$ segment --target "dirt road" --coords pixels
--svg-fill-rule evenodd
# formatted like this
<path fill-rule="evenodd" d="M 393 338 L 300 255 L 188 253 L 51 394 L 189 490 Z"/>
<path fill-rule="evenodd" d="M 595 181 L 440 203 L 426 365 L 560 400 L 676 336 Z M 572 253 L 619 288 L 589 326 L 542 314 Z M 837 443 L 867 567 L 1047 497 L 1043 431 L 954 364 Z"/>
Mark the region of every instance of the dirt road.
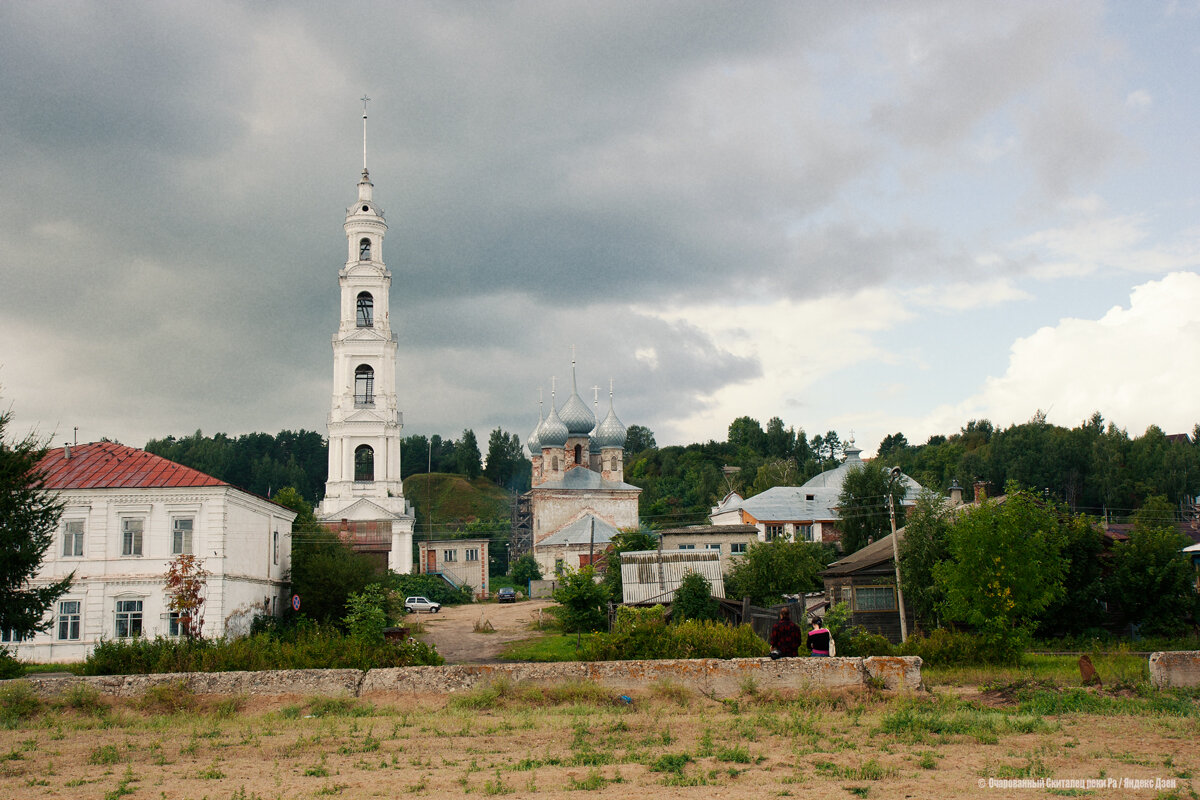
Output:
<path fill-rule="evenodd" d="M 538 635 L 532 627 L 540 612 L 555 604 L 548 600 L 528 600 L 509 604 L 484 603 L 450 607 L 444 607 L 438 614 L 422 614 L 418 617 L 424 625 L 426 633 L 420 638 L 435 645 L 448 664 L 495 662 L 503 646 L 510 642 L 534 637 Z M 482 620 L 489 623 L 495 632 L 476 633 L 474 628 Z"/>

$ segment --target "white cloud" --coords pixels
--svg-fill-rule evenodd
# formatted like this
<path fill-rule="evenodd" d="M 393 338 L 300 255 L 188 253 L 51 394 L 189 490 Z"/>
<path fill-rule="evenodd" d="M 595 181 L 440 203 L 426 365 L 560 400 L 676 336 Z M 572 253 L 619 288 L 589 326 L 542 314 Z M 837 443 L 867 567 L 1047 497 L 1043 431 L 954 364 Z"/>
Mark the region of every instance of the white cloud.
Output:
<path fill-rule="evenodd" d="M 943 310 L 961 311 L 998 305 L 1005 303 L 1033 299 L 1031 294 L 1013 285 L 1012 280 L 1008 278 L 1000 278 L 988 281 L 922 287 L 905 292 L 906 298 L 911 304 Z"/>
<path fill-rule="evenodd" d="M 988 418 L 1001 425 L 1024 421 L 1042 408 L 1052 423 L 1073 426 L 1097 411 L 1134 434 L 1155 423 L 1169 432 L 1189 431 L 1200 418 L 1195 399 L 1200 393 L 1200 378 L 1193 366 L 1200 361 L 1200 273 L 1180 272 L 1134 287 L 1128 308 L 1114 307 L 1098 320 L 1067 318 L 1014 342 L 1005 374 L 988 379 L 981 392 L 962 403 L 937 408 L 918 426 L 922 435 L 955 430 L 968 418 Z"/>
<path fill-rule="evenodd" d="M 1143 89 L 1133 91 L 1126 96 L 1126 107 L 1133 109 L 1140 109 L 1147 108 L 1152 105 L 1153 99 L 1149 92 Z"/>
<path fill-rule="evenodd" d="M 1134 272 L 1163 273 L 1175 270 L 1194 268 L 1200 264 L 1200 239 L 1195 232 L 1186 232 L 1174 241 L 1167 241 L 1148 247 L 1140 246 L 1149 239 L 1146 216 L 1142 215 L 1089 219 L 1074 225 L 1041 231 L 1017 241 L 1016 246 L 1031 248 L 1039 262 L 1032 271 L 1035 276 L 1043 279 L 1086 275 L 1102 267 Z"/>

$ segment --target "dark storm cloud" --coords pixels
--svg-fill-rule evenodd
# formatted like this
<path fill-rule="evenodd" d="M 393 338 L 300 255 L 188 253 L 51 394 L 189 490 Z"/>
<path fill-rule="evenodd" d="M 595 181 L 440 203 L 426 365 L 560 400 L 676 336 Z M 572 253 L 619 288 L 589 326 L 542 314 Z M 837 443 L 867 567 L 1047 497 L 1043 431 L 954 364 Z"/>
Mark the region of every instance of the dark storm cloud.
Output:
<path fill-rule="evenodd" d="M 221 429 L 323 428 L 339 268 L 346 257 L 341 224 L 361 167 L 358 95 L 370 94 L 369 164 L 390 227 L 383 251 L 394 276 L 392 299 L 412 428 L 423 420 L 448 432 L 532 413 L 531 392 L 565 364 L 571 343 L 592 354 L 591 383 L 619 382 L 625 417 L 650 421 L 693 412 L 721 388 L 762 374 L 756 359 L 733 354 L 708 333 L 628 310 L 753 295 L 799 298 L 946 273 L 965 258 L 928 224 L 855 208 L 898 142 L 936 151 L 1038 80 L 1057 44 L 1076 31 L 1051 10 L 953 12 L 956 28 L 944 43 L 923 2 L 850 10 L 806 4 L 528 2 L 515 4 L 7 4 L 0 7 L 0 242 L 5 277 L 0 324 L 29 334 L 28 347 L 0 355 L 8 366 L 0 381 L 32 393 L 37 362 L 90 394 L 86 412 L 135 445 L 139 436 Z M 935 57 L 905 78 L 892 27 L 928 45 Z M 1050 116 L 1041 129 L 1051 140 L 1079 133 Z M 60 385 L 51 414 L 80 416 Z M 1066 181 L 1103 159 L 1101 154 L 1072 169 Z M 896 47 L 881 57 L 872 47 L 882 41 Z M 1054 141 L 1037 150 L 1053 159 Z"/>

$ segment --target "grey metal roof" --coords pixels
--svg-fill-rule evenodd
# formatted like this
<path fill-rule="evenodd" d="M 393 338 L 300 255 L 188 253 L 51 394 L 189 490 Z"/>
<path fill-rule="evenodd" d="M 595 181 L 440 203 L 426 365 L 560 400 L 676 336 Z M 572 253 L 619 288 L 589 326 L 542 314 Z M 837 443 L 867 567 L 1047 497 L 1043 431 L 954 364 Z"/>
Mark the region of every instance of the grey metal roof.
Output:
<path fill-rule="evenodd" d="M 583 517 L 569 524 L 537 543 L 538 547 L 551 545 L 588 544 L 593 541 L 597 545 L 606 544 L 618 533 L 618 529 L 610 523 L 591 514 L 585 514 Z M 594 540 L 592 529 L 594 521 Z"/>
<path fill-rule="evenodd" d="M 550 414 L 539 427 L 538 434 L 540 445 L 544 448 L 549 447 L 556 448 L 565 446 L 570 431 L 559 416 L 552 403 Z"/>
<path fill-rule="evenodd" d="M 721 570 L 720 554 L 716 551 L 690 550 L 652 550 L 621 553 L 621 571 L 623 587 L 623 603 L 670 603 L 675 592 L 688 572 L 696 572 L 708 579 L 713 597 L 725 598 L 724 580 Z"/>
<path fill-rule="evenodd" d="M 663 535 L 719 536 L 738 535 L 752 535 L 757 537 L 759 531 L 755 525 L 745 524 L 733 524 L 729 525 L 701 525 L 657 530 L 656 532 Z"/>
<path fill-rule="evenodd" d="M 541 456 L 541 447 L 539 433 L 544 420 L 540 406 L 539 407 L 539 419 L 537 424 L 528 438 L 526 445 L 529 452 L 532 456 Z"/>
<path fill-rule="evenodd" d="M 600 474 L 585 467 L 579 466 L 566 471 L 562 479 L 546 481 L 532 488 L 531 491 L 550 489 L 561 490 L 628 490 L 641 492 L 640 488 L 620 481 L 604 480 Z"/>
<path fill-rule="evenodd" d="M 610 397 L 610 408 L 605 418 L 597 427 L 595 434 L 595 438 L 602 448 L 609 447 L 616 447 L 623 448 L 627 433 L 627 429 L 620 421 L 615 414 Z"/>
<path fill-rule="evenodd" d="M 596 417 L 573 388 L 573 392 L 567 401 L 559 411 L 559 415 L 571 435 L 588 435 L 596 426 Z"/>
<path fill-rule="evenodd" d="M 801 486 L 778 486 L 736 503 L 714 509 L 714 513 L 725 513 L 740 507 L 760 522 L 815 521 L 830 521 L 839 519 L 837 508 L 844 481 L 849 470 L 866 465 L 859 456 L 860 450 L 851 447 L 846 450 L 847 458 L 843 463 L 814 477 Z M 913 505 L 922 488 L 918 482 L 906 475 L 902 475 L 901 479 L 905 487 L 904 505 Z"/>

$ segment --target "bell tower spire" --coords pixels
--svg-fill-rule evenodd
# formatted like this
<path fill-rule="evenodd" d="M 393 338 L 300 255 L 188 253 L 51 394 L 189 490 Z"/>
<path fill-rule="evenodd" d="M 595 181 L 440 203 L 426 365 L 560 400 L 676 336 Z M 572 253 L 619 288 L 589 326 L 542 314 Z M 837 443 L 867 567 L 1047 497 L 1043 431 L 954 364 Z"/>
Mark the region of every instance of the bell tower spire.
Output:
<path fill-rule="evenodd" d="M 338 272 L 340 303 L 339 325 L 333 336 L 333 386 L 328 424 L 329 458 L 325 497 L 318 512 L 322 521 L 348 538 L 351 530 L 357 543 L 363 544 L 366 536 L 375 540 L 373 549 L 378 549 L 380 533 L 392 542 L 387 566 L 398 573 L 412 571 L 411 540 L 414 518 L 403 494 L 400 451 L 402 416 L 398 408 L 396 388 L 397 337 L 390 328 L 390 272 L 383 260 L 382 244 L 388 228 L 383 213 L 373 200 L 373 187 L 366 168 L 366 102 L 370 99 L 363 95 L 364 165 L 355 203 L 347 208 L 344 228 L 347 244 L 347 260 Z"/>

